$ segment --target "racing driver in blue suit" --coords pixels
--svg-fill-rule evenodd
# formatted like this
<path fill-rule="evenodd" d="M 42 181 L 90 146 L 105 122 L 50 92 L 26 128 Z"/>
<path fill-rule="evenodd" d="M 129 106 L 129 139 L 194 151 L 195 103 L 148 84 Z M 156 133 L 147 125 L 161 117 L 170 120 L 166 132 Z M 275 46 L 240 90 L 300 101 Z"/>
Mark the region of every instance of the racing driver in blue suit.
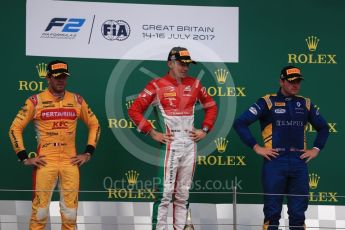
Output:
<path fill-rule="evenodd" d="M 287 201 L 290 229 L 296 230 L 305 229 L 305 212 L 308 206 L 309 180 L 307 164 L 310 160 L 316 157 L 325 145 L 329 134 L 328 124 L 320 114 L 318 108 L 307 98 L 297 95 L 300 89 L 303 78 L 299 68 L 292 66 L 287 66 L 282 69 L 280 77 L 280 90 L 275 94 L 269 94 L 259 99 L 235 121 L 234 127 L 243 142 L 264 158 L 262 174 L 262 181 L 264 193 L 264 221 L 263 230 L 278 230 L 283 201 L 283 194 L 287 194 Z M 264 147 L 260 146 L 249 130 L 249 125 L 258 120 L 260 121 Z M 317 132 L 317 133 L 312 149 L 307 149 L 306 140 L 305 127 L 309 122 Z"/>

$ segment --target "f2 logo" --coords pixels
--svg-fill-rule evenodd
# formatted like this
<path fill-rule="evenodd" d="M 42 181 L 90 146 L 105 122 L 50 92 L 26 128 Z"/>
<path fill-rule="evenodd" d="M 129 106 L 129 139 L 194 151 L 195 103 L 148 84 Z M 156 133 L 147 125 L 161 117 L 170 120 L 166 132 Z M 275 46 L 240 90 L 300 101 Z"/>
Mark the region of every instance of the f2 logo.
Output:
<path fill-rule="evenodd" d="M 84 23 L 85 21 L 85 19 L 81 18 L 69 18 L 71 19 L 65 18 L 53 18 L 49 23 L 45 31 L 49 31 L 54 27 L 63 27 L 62 30 L 62 32 L 67 32 L 65 33 L 72 32 L 70 33 L 77 32 L 78 32 Z"/>

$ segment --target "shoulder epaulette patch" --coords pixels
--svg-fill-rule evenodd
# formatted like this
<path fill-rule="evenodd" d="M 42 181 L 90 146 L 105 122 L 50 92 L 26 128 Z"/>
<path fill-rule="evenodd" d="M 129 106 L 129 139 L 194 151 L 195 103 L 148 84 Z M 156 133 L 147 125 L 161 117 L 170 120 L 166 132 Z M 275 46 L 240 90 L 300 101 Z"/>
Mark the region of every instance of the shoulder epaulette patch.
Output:
<path fill-rule="evenodd" d="M 309 98 L 305 98 L 306 106 L 307 110 L 310 111 L 311 106 L 311 102 Z"/>
<path fill-rule="evenodd" d="M 268 94 L 262 97 L 265 101 L 267 105 L 269 110 L 272 108 L 272 102 L 270 98 L 270 96 L 273 96 L 270 94 Z"/>
<path fill-rule="evenodd" d="M 82 95 L 81 97 L 80 95 L 75 93 L 75 96 L 78 103 L 79 104 L 81 105 L 83 101 Z"/>
<path fill-rule="evenodd" d="M 36 105 L 37 107 L 38 101 L 37 95 L 34 95 L 29 98 L 29 99 L 33 104 L 36 108 Z"/>

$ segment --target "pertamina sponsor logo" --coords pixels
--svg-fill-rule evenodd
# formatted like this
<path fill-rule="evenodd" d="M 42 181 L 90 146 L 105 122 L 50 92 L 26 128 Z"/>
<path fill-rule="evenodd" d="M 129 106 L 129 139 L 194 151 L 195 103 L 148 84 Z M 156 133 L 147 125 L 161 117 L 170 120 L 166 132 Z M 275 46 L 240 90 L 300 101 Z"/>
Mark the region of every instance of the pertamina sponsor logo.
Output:
<path fill-rule="evenodd" d="M 315 173 L 310 173 L 309 176 L 309 187 L 311 191 L 309 191 L 309 202 L 313 202 L 330 203 L 337 203 L 338 201 L 337 196 L 337 192 L 330 192 L 318 191 L 318 187 L 320 182 L 321 177 L 317 174 Z"/>
<path fill-rule="evenodd" d="M 39 91 L 43 91 L 46 89 L 45 82 L 43 81 L 37 81 L 33 80 L 33 81 L 20 80 L 18 81 L 19 85 L 18 90 L 21 91 L 32 91 L 34 92 Z M 40 63 L 36 65 L 36 68 L 38 76 L 41 79 L 45 79 L 45 78 L 47 74 L 47 64 L 45 63 Z"/>
<path fill-rule="evenodd" d="M 108 118 L 108 128 L 113 129 L 125 129 L 129 128 L 130 129 L 137 128 L 133 122 L 129 119 L 123 118 Z M 150 119 L 148 119 L 148 121 L 152 126 L 155 130 L 156 128 L 156 120 Z M 127 109 L 131 106 L 134 101 L 135 100 L 131 100 L 127 102 L 126 103 L 126 107 Z"/>
<path fill-rule="evenodd" d="M 246 166 L 246 156 L 244 155 L 223 155 L 226 151 L 229 142 L 226 138 L 222 137 L 220 137 L 214 140 L 216 147 L 217 150 L 219 154 L 211 154 L 206 156 L 200 155 L 199 155 L 197 159 L 197 164 L 201 166 L 220 166 L 237 167 L 241 167 Z"/>
<path fill-rule="evenodd" d="M 107 187 L 108 195 L 108 199 L 141 199 L 154 200 L 155 196 L 153 186 L 154 188 L 154 182 L 150 181 L 145 181 L 145 182 L 138 180 L 140 174 L 134 170 L 130 170 L 125 173 L 125 178 L 122 178 L 122 180 L 116 180 L 112 181 L 110 177 L 106 177 L 104 180 L 104 187 Z"/>
<path fill-rule="evenodd" d="M 218 83 L 219 83 L 219 86 L 211 86 L 207 88 L 207 92 L 210 96 L 227 97 L 244 97 L 246 96 L 245 87 L 224 86 L 227 80 L 229 73 L 226 69 L 217 69 L 214 73 Z"/>
<path fill-rule="evenodd" d="M 42 110 L 41 115 L 41 119 L 44 120 L 75 120 L 77 117 L 77 113 L 75 109 L 71 108 L 55 108 L 53 109 L 46 109 Z"/>
<path fill-rule="evenodd" d="M 289 53 L 288 56 L 288 63 L 293 64 L 337 64 L 336 58 L 336 54 L 319 53 L 317 52 L 316 51 L 320 42 L 319 38 L 315 36 L 308 36 L 305 40 L 309 53 Z"/>

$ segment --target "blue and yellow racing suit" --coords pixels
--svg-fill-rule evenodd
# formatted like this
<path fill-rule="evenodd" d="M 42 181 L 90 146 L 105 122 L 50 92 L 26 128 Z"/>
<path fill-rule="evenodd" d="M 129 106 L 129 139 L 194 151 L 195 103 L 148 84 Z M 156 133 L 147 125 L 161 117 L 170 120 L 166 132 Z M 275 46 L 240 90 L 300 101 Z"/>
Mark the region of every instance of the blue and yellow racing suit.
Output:
<path fill-rule="evenodd" d="M 276 94 L 272 94 L 262 97 L 240 116 L 234 123 L 234 127 L 243 142 L 250 147 L 253 148 L 257 143 L 250 130 L 249 125 L 258 120 L 260 121 L 262 135 L 265 147 L 275 149 L 279 152 L 279 156 L 270 160 L 265 159 L 262 172 L 262 182 L 265 195 L 264 200 L 265 229 L 275 230 L 278 229 L 281 213 L 283 201 L 283 195 L 267 195 L 270 194 L 280 194 L 303 195 L 301 196 L 288 196 L 287 201 L 290 226 L 301 226 L 296 228 L 289 228 L 295 230 L 300 229 L 304 229 L 305 214 L 308 204 L 308 172 L 307 165 L 304 160 L 300 159 L 300 155 L 307 149 L 306 140 L 306 126 L 309 122 L 315 129 L 317 134 L 313 147 L 317 148 L 321 150 L 325 144 L 329 134 L 329 129 L 327 123 L 320 114 L 318 108 L 311 103 L 310 99 L 300 96 L 285 97 L 280 91 Z"/>

